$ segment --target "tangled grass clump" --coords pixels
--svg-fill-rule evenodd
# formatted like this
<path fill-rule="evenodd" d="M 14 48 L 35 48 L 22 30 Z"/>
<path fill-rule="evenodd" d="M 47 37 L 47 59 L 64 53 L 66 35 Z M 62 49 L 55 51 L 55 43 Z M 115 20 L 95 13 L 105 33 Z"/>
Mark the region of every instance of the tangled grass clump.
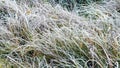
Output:
<path fill-rule="evenodd" d="M 95 3 L 87 5 L 82 5 L 79 7 L 74 7 L 77 8 L 69 11 L 68 6 L 67 10 L 64 9 L 65 7 L 60 4 L 55 4 L 53 7 L 52 0 L 50 2 L 46 0 L 0 0 L 0 68 L 119 68 L 120 64 L 120 26 L 119 21 L 120 23 L 120 14 L 118 10 L 118 6 L 120 2 L 118 0 L 108 1 L 104 0 L 105 3 L 98 3 L 100 4 Z"/>

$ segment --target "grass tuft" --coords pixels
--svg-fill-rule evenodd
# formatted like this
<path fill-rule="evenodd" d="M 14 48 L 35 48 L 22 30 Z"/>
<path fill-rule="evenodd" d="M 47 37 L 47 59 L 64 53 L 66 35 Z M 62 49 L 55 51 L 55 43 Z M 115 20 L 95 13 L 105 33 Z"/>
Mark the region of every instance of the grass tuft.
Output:
<path fill-rule="evenodd" d="M 94 0 L 74 0 L 76 1 L 70 0 L 71 1 L 63 0 L 53 0 L 49 1 L 45 0 L 20 0 L 22 1 L 16 0 L 0 0 L 0 68 L 95 68 L 93 67 L 100 68 L 119 68 L 120 62 L 120 54 L 119 50 L 120 40 L 120 23 L 119 25 L 120 19 L 120 14 L 118 10 L 118 6 L 120 2 L 117 0 L 110 1 L 104 0 L 96 0 L 93 2 Z"/>

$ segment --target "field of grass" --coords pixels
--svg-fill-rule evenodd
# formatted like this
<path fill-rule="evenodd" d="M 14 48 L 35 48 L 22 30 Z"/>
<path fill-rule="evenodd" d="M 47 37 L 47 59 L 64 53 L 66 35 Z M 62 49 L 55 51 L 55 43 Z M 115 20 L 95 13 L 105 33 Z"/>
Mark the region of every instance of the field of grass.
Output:
<path fill-rule="evenodd" d="M 120 1 L 118 0 L 0 0 L 0 68 L 120 68 Z"/>

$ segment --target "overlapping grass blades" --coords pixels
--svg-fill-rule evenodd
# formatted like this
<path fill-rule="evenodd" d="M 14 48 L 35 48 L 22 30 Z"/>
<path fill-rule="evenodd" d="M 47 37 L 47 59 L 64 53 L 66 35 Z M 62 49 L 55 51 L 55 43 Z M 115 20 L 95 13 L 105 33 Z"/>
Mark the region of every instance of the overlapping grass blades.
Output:
<path fill-rule="evenodd" d="M 53 68 L 104 68 L 115 68 L 113 67 L 119 68 L 120 60 L 119 62 L 120 56 L 119 49 L 120 41 L 119 36 L 120 32 L 120 14 L 116 9 L 111 6 L 108 8 L 109 4 L 108 3 L 102 4 L 97 4 L 95 3 L 87 5 L 83 5 L 78 9 L 74 9 L 71 11 L 63 10 L 65 9 L 58 4 L 55 4 L 55 6 L 51 5 L 51 3 L 47 2 L 47 0 L 42 1 L 40 0 L 30 1 L 26 0 L 22 1 L 16 0 L 0 0 L 0 13 L 2 14 L 0 17 L 5 19 L 0 19 L 0 68 Z M 111 4 L 112 6 L 117 5 L 116 1 L 112 1 L 115 3 Z M 74 0 L 73 2 L 76 4 Z M 64 1 L 67 2 L 69 1 Z"/>

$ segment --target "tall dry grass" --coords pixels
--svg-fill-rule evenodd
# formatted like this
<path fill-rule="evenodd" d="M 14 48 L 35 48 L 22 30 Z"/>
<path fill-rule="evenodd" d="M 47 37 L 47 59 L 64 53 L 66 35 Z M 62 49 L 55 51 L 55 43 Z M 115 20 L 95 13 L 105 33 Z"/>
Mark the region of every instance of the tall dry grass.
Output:
<path fill-rule="evenodd" d="M 99 4 L 96 3 L 90 4 L 86 6 L 82 5 L 70 11 L 65 10 L 65 8 L 61 7 L 62 6 L 58 4 L 54 5 L 50 3 L 45 0 L 44 1 L 38 0 L 6 0 L 0 0 L 0 68 L 119 68 L 120 60 L 120 51 L 119 53 L 120 47 L 119 49 L 120 41 L 120 14 L 118 10 L 117 9 L 118 2 L 114 1 L 109 1 L 107 2 L 105 1 Z"/>

